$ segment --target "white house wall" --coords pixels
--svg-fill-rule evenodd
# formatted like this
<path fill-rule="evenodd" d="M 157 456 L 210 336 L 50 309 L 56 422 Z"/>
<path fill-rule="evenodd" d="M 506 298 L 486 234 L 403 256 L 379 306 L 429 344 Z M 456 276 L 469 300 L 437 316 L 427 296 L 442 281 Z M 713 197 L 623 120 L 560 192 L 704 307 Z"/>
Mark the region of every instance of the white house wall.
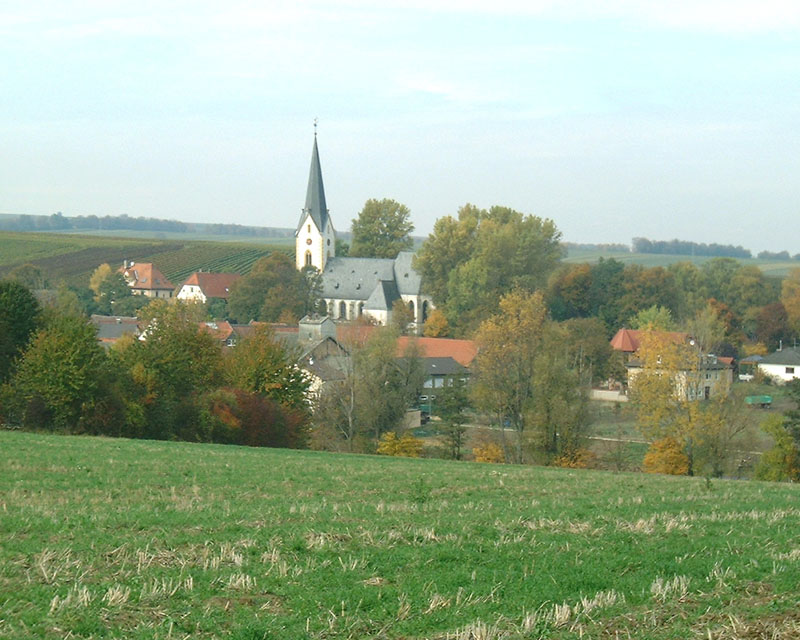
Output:
<path fill-rule="evenodd" d="M 800 377 L 800 367 L 796 366 L 781 364 L 767 364 L 759 363 L 758 367 L 764 374 L 783 383 L 791 381 L 793 379 Z"/>

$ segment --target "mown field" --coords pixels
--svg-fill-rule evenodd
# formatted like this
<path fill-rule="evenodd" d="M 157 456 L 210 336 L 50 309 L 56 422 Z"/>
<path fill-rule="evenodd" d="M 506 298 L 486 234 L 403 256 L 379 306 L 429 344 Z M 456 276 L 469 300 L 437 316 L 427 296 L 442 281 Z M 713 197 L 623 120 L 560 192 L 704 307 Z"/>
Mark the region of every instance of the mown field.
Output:
<path fill-rule="evenodd" d="M 260 243 L 162 240 L 147 238 L 18 232 L 0 232 L 0 278 L 21 264 L 31 263 L 39 267 L 54 286 L 63 281 L 70 285 L 87 286 L 92 271 L 101 264 L 121 265 L 123 260 L 152 262 L 177 286 L 191 273 L 200 269 L 212 271 L 226 271 L 244 274 L 249 272 L 254 262 L 276 250 L 285 251 L 287 246 Z"/>
<path fill-rule="evenodd" d="M 595 263 L 601 258 L 607 259 L 612 258 L 626 264 L 640 264 L 646 267 L 660 266 L 665 267 L 678 262 L 691 262 L 699 266 L 715 258 L 703 256 L 652 254 L 591 250 L 575 248 L 570 248 L 567 257 L 563 260 L 568 263 Z M 785 277 L 791 269 L 800 267 L 800 261 L 788 260 L 770 260 L 753 258 L 749 259 L 735 258 L 741 265 L 753 265 L 759 267 L 766 276 Z"/>
<path fill-rule="evenodd" d="M 711 638 L 798 638 L 800 634 L 800 496 L 799 486 L 552 469 L 200 445 L 44 435 L 5 431 L 0 438 L 0 638 L 475 638 Z"/>

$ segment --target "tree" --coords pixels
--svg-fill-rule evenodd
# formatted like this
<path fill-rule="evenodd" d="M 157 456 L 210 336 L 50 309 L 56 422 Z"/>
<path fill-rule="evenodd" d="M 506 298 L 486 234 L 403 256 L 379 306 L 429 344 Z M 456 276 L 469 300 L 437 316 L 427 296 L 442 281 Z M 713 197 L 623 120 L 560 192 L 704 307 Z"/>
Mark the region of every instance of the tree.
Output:
<path fill-rule="evenodd" d="M 417 397 L 424 381 L 424 374 L 416 345 L 412 341 L 402 358 L 396 358 L 397 333 L 388 327 L 377 328 L 365 338 L 360 334 L 343 343 L 349 354 L 341 364 L 340 377 L 327 383 L 321 391 L 314 414 L 316 432 L 332 432 L 330 440 L 334 448 L 339 442 L 349 451 L 374 447 L 383 432 L 400 430 L 408 408 Z"/>
<path fill-rule="evenodd" d="M 405 335 L 408 331 L 411 324 L 414 320 L 414 316 L 412 312 L 402 299 L 398 298 L 392 305 L 392 324 L 399 335 Z"/>
<path fill-rule="evenodd" d="M 161 439 L 205 440 L 207 436 L 199 432 L 200 420 L 200 405 L 198 401 L 203 394 L 218 387 L 222 379 L 222 361 L 221 350 L 213 335 L 199 329 L 199 321 L 203 319 L 204 311 L 199 305 L 179 303 L 170 304 L 163 300 L 155 300 L 143 309 L 140 317 L 145 328 L 143 340 L 131 339 L 118 341 L 110 353 L 113 367 L 127 376 L 127 380 L 122 386 L 131 423 L 127 428 L 131 436 Z"/>
<path fill-rule="evenodd" d="M 433 232 L 422 246 L 415 259 L 415 267 L 422 275 L 424 286 L 431 295 L 438 307 L 444 309 L 449 325 L 462 334 L 468 333 L 497 310 L 500 299 L 515 288 L 530 292 L 545 285 L 551 273 L 558 264 L 562 254 L 559 232 L 552 221 L 520 213 L 509 208 L 496 206 L 486 211 L 468 204 L 459 211 L 458 220 L 447 218 L 437 221 Z"/>
<path fill-rule="evenodd" d="M 507 421 L 515 431 L 514 458 L 516 462 L 522 462 L 523 435 L 529 422 L 534 396 L 534 381 L 537 359 L 541 352 L 546 314 L 546 310 L 541 293 L 529 294 L 517 289 L 503 297 L 500 302 L 500 312 L 482 323 L 475 338 L 479 348 L 476 360 L 473 393 L 476 406 L 493 414 L 498 425 L 503 428 Z"/>
<path fill-rule="evenodd" d="M 444 434 L 448 454 L 452 459 L 461 460 L 462 452 L 466 439 L 466 420 L 465 411 L 469 406 L 469 396 L 466 382 L 462 378 L 454 377 L 446 380 L 441 388 L 431 389 L 436 395 L 436 401 L 433 407 L 434 412 L 441 419 L 441 429 Z"/>
<path fill-rule="evenodd" d="M 229 385 L 247 392 L 255 393 L 271 399 L 287 408 L 307 413 L 309 409 L 310 379 L 306 373 L 296 365 L 296 358 L 285 346 L 276 340 L 271 330 L 265 326 L 259 326 L 236 346 L 224 361 L 225 378 Z"/>
<path fill-rule="evenodd" d="M 111 269 L 110 265 L 104 263 L 95 269 L 90 279 L 90 287 L 95 294 L 95 300 L 98 312 L 107 315 L 131 315 L 149 302 L 145 296 L 133 296 L 130 287 L 122 274 Z"/>
<path fill-rule="evenodd" d="M 41 309 L 35 297 L 26 287 L 16 281 L 6 280 L 0 282 L 0 384 L 8 379 L 12 372 L 14 361 L 24 350 L 31 336 L 38 327 L 41 319 Z"/>
<path fill-rule="evenodd" d="M 423 333 L 424 337 L 447 337 L 449 333 L 449 327 L 446 316 L 444 314 L 440 309 L 434 309 L 429 315 L 425 323 Z"/>
<path fill-rule="evenodd" d="M 352 220 L 352 241 L 348 255 L 352 257 L 396 258 L 399 252 L 413 249 L 413 239 L 409 236 L 415 227 L 409 218 L 410 212 L 406 206 L 390 199 L 368 199 L 358 217 Z"/>
<path fill-rule="evenodd" d="M 76 429 L 82 416 L 84 407 L 95 400 L 104 369 L 105 355 L 97 341 L 95 329 L 84 318 L 71 316 L 56 317 L 46 328 L 39 331 L 24 354 L 13 382 L 14 389 L 27 408 L 36 408 L 35 413 L 40 416 L 46 415 L 52 419 L 52 424 L 33 424 L 29 410 L 26 423 L 39 428 Z"/>
<path fill-rule="evenodd" d="M 637 356 L 642 363 L 642 370 L 631 380 L 631 398 L 636 409 L 639 430 L 652 443 L 662 441 L 664 448 L 670 440 L 678 443 L 687 460 L 687 474 L 692 475 L 702 472 L 717 476 L 722 474 L 736 437 L 747 428 L 743 400 L 729 397 L 726 389 L 718 389 L 711 399 L 703 400 L 705 354 L 695 345 L 674 341 L 662 334 L 653 333 L 643 336 Z"/>
<path fill-rule="evenodd" d="M 790 270 L 786 278 L 782 281 L 781 288 L 781 299 L 787 318 L 789 324 L 796 335 L 800 334 L 800 268 L 795 268 Z"/>
<path fill-rule="evenodd" d="M 772 414 L 762 422 L 761 429 L 772 437 L 775 443 L 774 447 L 763 454 L 754 474 L 757 479 L 772 481 L 786 481 L 795 482 L 800 480 L 800 447 L 787 428 L 783 416 Z"/>
<path fill-rule="evenodd" d="M 16 267 L 9 273 L 8 278 L 16 281 L 31 290 L 43 289 L 47 288 L 49 284 L 47 279 L 40 268 L 30 263 L 27 263 Z"/>
<path fill-rule="evenodd" d="M 631 328 L 634 329 L 650 331 L 673 331 L 675 328 L 675 323 L 672 314 L 669 309 L 662 306 L 652 305 L 653 306 L 640 310 L 631 320 Z"/>
<path fill-rule="evenodd" d="M 228 301 L 229 316 L 233 319 L 243 323 L 255 320 L 274 322 L 288 314 L 295 321 L 305 315 L 313 304 L 314 296 L 319 294 L 319 280 L 310 272 L 297 270 L 291 256 L 282 252 L 275 252 L 266 257 L 259 259 L 248 274 L 237 281 L 231 289 Z"/>

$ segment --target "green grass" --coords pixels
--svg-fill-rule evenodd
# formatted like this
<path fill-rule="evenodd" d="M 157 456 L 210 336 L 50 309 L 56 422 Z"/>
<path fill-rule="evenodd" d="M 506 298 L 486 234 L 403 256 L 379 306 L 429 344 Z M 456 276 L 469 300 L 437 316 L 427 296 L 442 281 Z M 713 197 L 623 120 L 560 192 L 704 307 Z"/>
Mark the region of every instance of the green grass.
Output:
<path fill-rule="evenodd" d="M 593 250 L 574 248 L 570 248 L 568 255 L 563 261 L 567 263 L 596 263 L 601 257 L 607 259 L 612 258 L 626 264 L 640 264 L 648 268 L 657 266 L 666 267 L 677 262 L 691 262 L 699 266 L 715 258 L 703 256 L 652 254 Z M 753 258 L 749 259 L 735 258 L 739 263 L 746 266 L 751 265 L 759 267 L 765 275 L 781 277 L 785 277 L 791 269 L 800 267 L 800 261 L 788 260 L 769 260 Z"/>
<path fill-rule="evenodd" d="M 796 637 L 800 630 L 800 486 L 668 477 L 230 447 L 1 432 L 0 461 L 0 638 L 319 638 L 673 638 Z"/>

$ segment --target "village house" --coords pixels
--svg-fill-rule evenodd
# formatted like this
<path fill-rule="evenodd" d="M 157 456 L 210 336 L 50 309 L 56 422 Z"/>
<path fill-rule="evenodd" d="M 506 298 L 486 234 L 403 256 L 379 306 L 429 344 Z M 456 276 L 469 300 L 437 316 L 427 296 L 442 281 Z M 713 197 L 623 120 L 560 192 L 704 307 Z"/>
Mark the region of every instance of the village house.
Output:
<path fill-rule="evenodd" d="M 133 261 L 129 262 L 126 260 L 118 271 L 123 275 L 133 295 L 141 295 L 152 298 L 172 298 L 175 287 L 153 264 L 148 262 L 138 263 Z"/>
<path fill-rule="evenodd" d="M 242 275 L 235 273 L 219 273 L 199 271 L 190 275 L 181 286 L 176 296 L 179 300 L 205 303 L 212 299 L 228 299 L 233 284 L 240 279 Z"/>
<path fill-rule="evenodd" d="M 757 362 L 758 369 L 774 381 L 780 384 L 785 384 L 793 379 L 800 378 L 800 348 L 796 347 L 782 348 L 771 354 L 762 357 Z"/>
<path fill-rule="evenodd" d="M 687 348 L 683 351 L 681 361 L 677 370 L 673 372 L 677 394 L 688 400 L 708 399 L 718 394 L 728 395 L 733 379 L 733 358 L 723 357 L 701 353 L 698 349 L 693 338 L 687 333 L 620 329 L 610 342 L 613 349 L 624 354 L 628 389 L 632 386 L 637 376 L 645 370 L 645 363 L 638 352 L 646 336 L 657 339 L 664 345 L 682 345 Z"/>

